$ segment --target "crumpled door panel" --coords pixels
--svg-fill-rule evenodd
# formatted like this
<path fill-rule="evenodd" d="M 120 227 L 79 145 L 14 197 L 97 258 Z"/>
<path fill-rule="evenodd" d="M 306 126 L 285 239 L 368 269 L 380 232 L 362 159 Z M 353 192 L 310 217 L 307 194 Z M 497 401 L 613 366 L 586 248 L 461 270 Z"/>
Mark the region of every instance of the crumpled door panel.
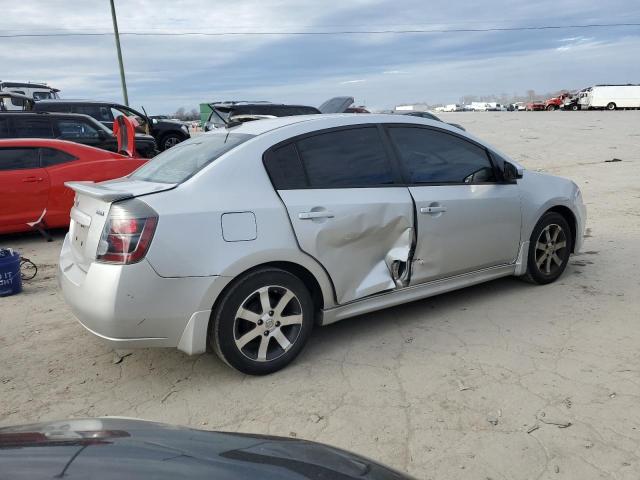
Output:
<path fill-rule="evenodd" d="M 403 285 L 408 281 L 409 256 L 411 251 L 414 234 L 413 225 L 413 203 L 407 188 L 402 187 L 383 188 L 334 189 L 318 190 L 291 190 L 279 192 L 286 206 L 300 246 L 305 251 L 317 259 L 327 270 L 335 286 L 337 302 L 341 304 Z M 300 214 L 306 212 L 325 212 L 328 216 L 323 218 L 301 219 Z"/>

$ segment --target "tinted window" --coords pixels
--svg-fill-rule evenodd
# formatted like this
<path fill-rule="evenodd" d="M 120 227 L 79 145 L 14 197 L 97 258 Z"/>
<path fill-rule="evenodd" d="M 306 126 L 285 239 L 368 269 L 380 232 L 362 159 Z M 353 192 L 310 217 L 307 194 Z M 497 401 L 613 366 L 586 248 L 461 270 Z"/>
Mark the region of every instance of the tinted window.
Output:
<path fill-rule="evenodd" d="M 11 101 L 12 105 L 16 106 L 20 106 L 20 107 L 24 106 L 24 100 L 22 99 L 11 98 Z M 24 91 L 14 90 L 11 92 L 23 95 L 26 93 Z"/>
<path fill-rule="evenodd" d="M 252 135 L 225 132 L 223 133 L 210 133 L 196 137 L 181 143 L 163 152 L 155 157 L 133 173 L 130 178 L 155 182 L 168 183 L 180 183 L 186 180 L 228 151 L 253 137 Z"/>
<path fill-rule="evenodd" d="M 18 138 L 49 138 L 53 137 L 50 123 L 48 119 L 46 118 L 31 116 L 21 116 L 14 116 L 12 120 L 14 126 L 15 136 Z"/>
<path fill-rule="evenodd" d="M 63 151 L 51 148 L 41 148 L 40 151 L 41 159 L 41 163 L 43 167 L 55 165 L 72 161 L 77 158 Z"/>
<path fill-rule="evenodd" d="M 392 171 L 386 155 L 385 149 L 376 127 L 367 127 L 329 132 L 302 139 L 297 142 L 299 152 L 312 188 L 335 187 L 370 186 L 392 184 L 394 180 Z"/>
<path fill-rule="evenodd" d="M 38 154 L 37 149 L 33 148 L 0 148 L 0 170 L 12 170 L 37 168 L 39 167 Z"/>
<path fill-rule="evenodd" d="M 265 165 L 275 189 L 299 189 L 307 187 L 307 180 L 296 150 L 294 144 L 289 144 L 267 152 L 265 156 Z"/>
<path fill-rule="evenodd" d="M 98 120 L 103 121 L 110 121 L 110 110 L 109 108 L 93 104 L 92 104 L 90 105 L 75 105 L 73 108 L 73 112 L 76 113 L 88 115 Z"/>
<path fill-rule="evenodd" d="M 62 119 L 57 121 L 58 128 L 60 133 L 60 136 L 67 139 L 72 138 L 72 139 L 85 138 L 96 138 L 99 136 L 96 128 L 86 122 L 73 119 Z"/>
<path fill-rule="evenodd" d="M 54 102 L 46 102 L 40 103 L 36 102 L 34 110 L 38 111 L 57 112 L 63 112 L 68 113 L 72 111 L 71 105 L 62 103 Z"/>
<path fill-rule="evenodd" d="M 53 98 L 53 96 L 52 92 L 41 92 L 35 91 L 37 92 L 33 92 L 33 96 L 34 100 L 38 100 L 49 99 Z"/>
<path fill-rule="evenodd" d="M 495 181 L 494 173 L 488 157 L 484 149 L 457 136 L 434 130 L 408 127 L 393 127 L 388 129 L 392 140 L 396 146 L 409 177 L 410 183 L 471 183 Z"/>
<path fill-rule="evenodd" d="M 9 138 L 9 133 L 8 129 L 9 123 L 9 119 L 5 117 L 4 118 L 0 116 L 0 138 Z"/>

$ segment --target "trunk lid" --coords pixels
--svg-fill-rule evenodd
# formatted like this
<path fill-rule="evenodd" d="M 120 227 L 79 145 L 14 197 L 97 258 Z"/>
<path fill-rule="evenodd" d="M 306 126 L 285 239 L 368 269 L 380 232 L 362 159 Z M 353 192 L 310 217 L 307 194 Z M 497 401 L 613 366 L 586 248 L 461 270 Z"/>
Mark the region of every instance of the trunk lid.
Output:
<path fill-rule="evenodd" d="M 156 183 L 125 178 L 101 183 L 87 182 L 66 182 L 65 185 L 76 193 L 70 217 L 69 237 L 73 263 L 86 272 L 91 264 L 95 259 L 99 243 L 109 212 L 112 203 L 136 197 L 173 189 L 176 184 Z"/>

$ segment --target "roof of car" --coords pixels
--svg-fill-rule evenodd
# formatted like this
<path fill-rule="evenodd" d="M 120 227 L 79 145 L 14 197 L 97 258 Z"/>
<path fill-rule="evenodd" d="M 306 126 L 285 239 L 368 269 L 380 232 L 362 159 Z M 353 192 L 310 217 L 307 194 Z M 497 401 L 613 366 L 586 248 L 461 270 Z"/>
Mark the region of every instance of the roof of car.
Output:
<path fill-rule="evenodd" d="M 225 130 L 229 131 L 254 135 L 260 135 L 273 130 L 304 122 L 308 122 L 318 124 L 318 129 L 322 128 L 322 123 L 328 123 L 327 128 L 338 125 L 388 123 L 413 123 L 437 126 L 441 128 L 448 124 L 420 117 L 389 114 L 371 114 L 365 115 L 353 113 L 345 114 L 320 114 L 293 116 L 247 122 L 237 126 Z"/>
<path fill-rule="evenodd" d="M 22 87 L 27 88 L 40 88 L 49 90 L 55 92 L 59 92 L 60 90 L 49 86 L 45 84 L 38 83 L 22 82 L 0 81 L 0 87 L 5 88 L 18 88 Z"/>
<path fill-rule="evenodd" d="M 70 103 L 96 104 L 100 104 L 121 105 L 117 102 L 105 101 L 96 100 L 74 99 L 68 99 L 45 99 L 37 101 L 39 104 L 52 103 L 52 104 L 57 103 L 57 104 Z"/>
<path fill-rule="evenodd" d="M 57 139 L 35 138 L 13 138 L 9 139 L 0 139 L 0 147 L 45 147 L 54 148 L 58 147 L 64 150 L 82 150 L 103 153 L 105 157 L 124 157 L 124 156 L 111 151 L 106 150 L 87 145 L 65 140 Z"/>

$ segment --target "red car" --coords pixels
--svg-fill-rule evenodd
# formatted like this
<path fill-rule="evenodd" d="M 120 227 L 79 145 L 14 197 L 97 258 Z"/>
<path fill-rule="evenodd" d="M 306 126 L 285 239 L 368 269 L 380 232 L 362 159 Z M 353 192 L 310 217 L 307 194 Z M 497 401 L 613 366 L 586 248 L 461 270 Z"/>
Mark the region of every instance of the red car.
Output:
<path fill-rule="evenodd" d="M 534 101 L 532 102 L 527 102 L 525 110 L 528 111 L 543 111 L 545 110 L 545 106 L 544 102 L 538 101 Z"/>
<path fill-rule="evenodd" d="M 147 161 L 143 159 L 132 158 L 112 152 L 64 140 L 38 139 L 0 139 L 0 190 L 2 197 L 0 204 L 0 234 L 58 227 L 66 227 L 69 223 L 69 213 L 72 206 L 74 195 L 73 191 L 64 186 L 64 182 L 71 181 L 91 180 L 96 182 L 126 176 Z"/>

